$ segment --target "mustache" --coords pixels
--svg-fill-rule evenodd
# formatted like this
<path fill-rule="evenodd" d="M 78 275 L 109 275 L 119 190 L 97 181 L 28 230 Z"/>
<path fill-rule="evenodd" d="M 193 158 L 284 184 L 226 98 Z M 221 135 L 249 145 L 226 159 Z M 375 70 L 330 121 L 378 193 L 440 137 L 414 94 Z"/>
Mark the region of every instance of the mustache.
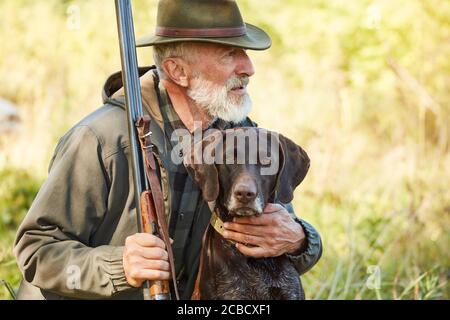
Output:
<path fill-rule="evenodd" d="M 226 84 L 226 88 L 228 91 L 238 87 L 244 87 L 248 85 L 249 81 L 249 77 L 247 76 L 234 76 L 229 79 Z"/>

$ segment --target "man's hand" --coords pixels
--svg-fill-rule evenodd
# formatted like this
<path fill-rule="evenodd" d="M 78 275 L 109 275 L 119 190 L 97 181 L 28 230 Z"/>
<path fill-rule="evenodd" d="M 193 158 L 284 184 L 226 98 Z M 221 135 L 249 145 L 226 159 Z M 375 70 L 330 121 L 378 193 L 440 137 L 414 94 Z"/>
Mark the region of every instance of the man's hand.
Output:
<path fill-rule="evenodd" d="M 228 222 L 224 224 L 225 230 L 223 235 L 227 239 L 237 241 L 236 247 L 244 255 L 256 258 L 269 257 L 275 257 L 287 253 L 293 253 L 301 248 L 305 240 L 305 234 L 301 225 L 295 221 L 282 205 L 268 203 L 264 210 L 264 213 L 260 216 L 244 217 L 234 218 L 232 222 Z"/>
<path fill-rule="evenodd" d="M 170 268 L 168 260 L 168 254 L 165 248 L 164 242 L 159 238 L 153 235 L 145 233 L 138 233 L 131 236 L 127 237 L 125 244 L 123 255 L 123 265 L 127 282 L 134 287 L 140 287 L 145 280 L 165 280 L 170 279 Z"/>

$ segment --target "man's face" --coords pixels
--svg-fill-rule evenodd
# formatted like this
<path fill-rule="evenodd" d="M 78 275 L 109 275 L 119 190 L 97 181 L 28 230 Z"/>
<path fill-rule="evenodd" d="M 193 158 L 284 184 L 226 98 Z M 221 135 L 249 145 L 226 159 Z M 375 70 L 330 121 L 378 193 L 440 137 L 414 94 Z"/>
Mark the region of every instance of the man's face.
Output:
<path fill-rule="evenodd" d="M 245 119 L 251 110 L 252 103 L 247 91 L 246 87 L 249 81 L 249 77 L 253 75 L 255 71 L 252 63 L 245 50 L 228 46 L 212 44 L 199 44 L 194 47 L 197 52 L 196 58 L 190 63 L 191 71 L 188 93 L 189 96 L 212 117 L 218 117 L 224 120 L 237 123 Z"/>

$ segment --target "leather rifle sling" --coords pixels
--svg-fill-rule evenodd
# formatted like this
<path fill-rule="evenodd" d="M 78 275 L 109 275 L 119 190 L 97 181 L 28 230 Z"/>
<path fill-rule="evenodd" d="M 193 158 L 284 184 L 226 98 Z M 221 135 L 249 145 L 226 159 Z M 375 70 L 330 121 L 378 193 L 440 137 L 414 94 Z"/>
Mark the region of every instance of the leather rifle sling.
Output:
<path fill-rule="evenodd" d="M 165 214 L 163 197 L 158 177 L 156 171 L 156 162 L 153 153 L 153 148 L 155 146 L 151 143 L 150 118 L 147 114 L 138 119 L 136 126 L 139 134 L 139 138 L 145 165 L 145 170 L 150 186 L 151 191 L 155 204 L 156 213 L 158 221 L 159 228 L 168 253 L 169 261 L 173 283 L 175 293 L 177 300 L 180 300 L 177 286 L 176 275 L 174 264 L 174 259 L 173 252 L 170 240 L 169 232 Z"/>

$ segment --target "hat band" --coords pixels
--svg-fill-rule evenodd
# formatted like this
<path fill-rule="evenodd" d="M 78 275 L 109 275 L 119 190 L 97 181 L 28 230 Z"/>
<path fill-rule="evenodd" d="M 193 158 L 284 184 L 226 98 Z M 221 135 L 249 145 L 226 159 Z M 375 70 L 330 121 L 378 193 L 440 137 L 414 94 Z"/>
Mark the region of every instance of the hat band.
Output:
<path fill-rule="evenodd" d="M 164 27 L 156 27 L 156 32 L 154 33 L 158 36 L 175 37 L 206 37 L 204 38 L 213 37 L 235 37 L 242 36 L 246 34 L 246 29 L 245 25 L 240 27 L 220 28 L 186 28 Z"/>

